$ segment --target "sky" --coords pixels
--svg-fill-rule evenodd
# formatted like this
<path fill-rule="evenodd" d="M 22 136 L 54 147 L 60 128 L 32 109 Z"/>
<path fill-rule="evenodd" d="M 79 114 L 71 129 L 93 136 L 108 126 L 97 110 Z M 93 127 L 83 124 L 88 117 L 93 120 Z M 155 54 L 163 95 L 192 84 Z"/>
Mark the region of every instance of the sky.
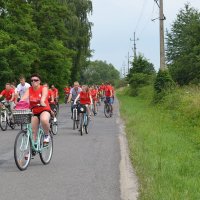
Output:
<path fill-rule="evenodd" d="M 133 41 L 129 40 L 134 38 L 134 32 L 136 32 L 136 37 L 138 40 L 136 41 L 137 55 L 140 53 L 152 63 L 157 71 L 159 68 L 160 58 L 159 20 L 151 21 L 159 16 L 159 9 L 154 0 L 92 0 L 93 4 L 93 13 L 89 16 L 89 20 L 93 23 L 92 32 L 91 49 L 94 50 L 93 56 L 90 60 L 102 60 L 112 64 L 121 72 L 122 68 L 125 67 L 127 72 L 128 66 L 128 51 L 130 55 L 130 59 L 133 59 Z M 164 22 L 165 30 L 170 30 L 170 28 L 177 15 L 187 2 L 193 7 L 200 11 L 200 0 L 163 0 L 164 4 L 164 14 L 166 18 Z"/>

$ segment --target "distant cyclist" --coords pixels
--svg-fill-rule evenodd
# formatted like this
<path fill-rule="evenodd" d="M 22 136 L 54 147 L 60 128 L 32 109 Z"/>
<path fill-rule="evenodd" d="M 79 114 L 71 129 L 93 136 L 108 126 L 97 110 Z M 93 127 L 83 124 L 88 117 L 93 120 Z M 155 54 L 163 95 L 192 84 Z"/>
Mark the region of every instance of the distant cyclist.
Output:
<path fill-rule="evenodd" d="M 54 96 L 54 100 L 57 104 L 59 98 L 59 94 L 58 89 L 54 86 L 56 85 L 51 85 L 51 90 Z"/>
<path fill-rule="evenodd" d="M 80 99 L 80 103 L 81 105 L 85 105 L 87 109 L 87 114 L 88 112 L 89 119 L 91 119 L 91 112 L 89 106 L 90 105 L 92 105 L 93 104 L 92 99 L 92 97 L 88 86 L 84 85 L 82 87 L 82 91 L 78 95 L 74 101 L 74 103 L 75 105 L 78 100 L 79 99 Z"/>
<path fill-rule="evenodd" d="M 94 115 L 98 114 L 97 113 L 97 106 L 98 94 L 98 90 L 96 86 L 92 86 L 91 88 L 91 92 L 90 90 L 93 102 L 94 110 Z"/>
<path fill-rule="evenodd" d="M 26 91 L 30 86 L 30 84 L 26 82 L 25 77 L 24 76 L 20 76 L 19 80 L 20 82 L 21 83 L 17 85 L 17 90 L 19 99 L 21 99 L 25 93 Z"/>
<path fill-rule="evenodd" d="M 113 113 L 113 101 L 114 103 L 113 94 L 113 89 L 110 83 L 106 82 L 105 89 L 105 94 L 106 100 L 111 106 L 111 113 Z"/>
<path fill-rule="evenodd" d="M 69 97 L 71 88 L 67 85 L 66 86 L 64 89 L 64 93 L 65 97 L 64 101 L 65 99 L 65 102 L 66 104 Z"/>
<path fill-rule="evenodd" d="M 71 101 L 71 112 L 73 112 L 73 107 L 74 101 L 78 95 L 79 95 L 82 90 L 80 87 L 79 82 L 75 81 L 77 82 L 74 82 L 74 86 L 75 87 L 71 88 L 69 97 L 67 103 L 70 103 Z"/>
<path fill-rule="evenodd" d="M 0 98 L 2 97 L 6 98 L 5 99 L 10 105 L 11 110 L 13 110 L 13 109 L 15 105 L 15 93 L 13 88 L 12 88 L 10 83 L 6 83 L 5 88 L 0 94 Z"/>

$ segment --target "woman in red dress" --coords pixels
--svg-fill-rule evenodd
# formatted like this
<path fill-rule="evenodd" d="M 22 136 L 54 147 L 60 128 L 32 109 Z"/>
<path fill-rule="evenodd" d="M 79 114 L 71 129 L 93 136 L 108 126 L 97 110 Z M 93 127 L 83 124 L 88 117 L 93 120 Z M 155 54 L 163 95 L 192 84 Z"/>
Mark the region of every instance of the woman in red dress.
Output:
<path fill-rule="evenodd" d="M 50 112 L 51 110 L 48 101 L 48 88 L 44 86 L 41 85 L 41 79 L 39 75 L 37 74 L 33 74 L 31 77 L 31 85 L 32 85 L 25 93 L 21 100 L 21 101 L 28 100 L 30 104 L 30 110 L 31 108 L 34 115 L 31 120 L 33 135 L 33 139 L 36 140 L 39 123 L 41 123 L 43 129 L 45 134 L 44 143 L 49 143 L 50 138 L 49 133 L 50 127 L 49 122 L 50 116 Z"/>

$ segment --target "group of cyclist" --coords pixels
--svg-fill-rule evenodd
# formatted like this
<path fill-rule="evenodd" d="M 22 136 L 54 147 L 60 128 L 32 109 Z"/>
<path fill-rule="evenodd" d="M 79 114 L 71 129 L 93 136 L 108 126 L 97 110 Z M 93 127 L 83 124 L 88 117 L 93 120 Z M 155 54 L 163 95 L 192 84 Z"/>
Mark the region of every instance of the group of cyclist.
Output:
<path fill-rule="evenodd" d="M 29 104 L 29 108 L 32 108 L 33 116 L 31 122 L 32 124 L 33 136 L 36 140 L 36 136 L 39 125 L 41 122 L 45 134 L 44 143 L 48 143 L 50 139 L 49 132 L 49 120 L 52 115 L 54 118 L 54 122 L 58 121 L 57 120 L 52 108 L 54 108 L 59 96 L 58 89 L 52 84 L 50 89 L 47 83 L 41 84 L 41 77 L 37 74 L 33 74 L 30 78 L 30 83 L 32 84 L 27 83 L 25 77 L 21 76 L 19 79 L 20 83 L 19 83 L 16 88 L 14 83 L 6 83 L 5 88 L 0 94 L 0 98 L 4 97 L 7 102 L 9 102 L 11 109 L 14 109 L 15 105 L 17 109 L 20 109 L 26 107 L 26 104 Z M 93 86 L 89 87 L 85 85 L 80 86 L 77 80 L 72 87 L 65 86 L 64 91 L 67 98 L 66 103 L 71 103 L 71 111 L 73 110 L 73 106 L 78 102 L 82 105 L 86 105 L 89 118 L 91 119 L 91 111 L 90 106 L 93 105 L 94 107 L 94 115 L 98 114 L 97 113 L 97 103 L 101 98 L 105 97 L 107 102 L 111 105 L 111 112 L 113 112 L 113 108 L 112 105 L 114 101 L 114 90 L 110 83 L 101 84 L 100 86 Z"/>
<path fill-rule="evenodd" d="M 88 105 L 93 105 L 94 107 L 94 115 L 98 114 L 97 113 L 97 103 L 100 102 L 105 96 L 105 100 L 111 105 L 111 113 L 113 112 L 113 108 L 112 104 L 114 103 L 114 89 L 112 85 L 110 83 L 106 82 L 105 84 L 103 83 L 99 86 L 93 85 L 89 87 L 90 86 L 84 85 L 80 86 L 78 82 L 76 80 L 73 87 L 69 87 L 67 86 L 64 88 L 65 96 L 69 97 L 67 98 L 69 99 L 65 102 L 67 103 L 71 103 L 71 112 L 75 103 L 76 105 L 77 101 L 80 101 L 80 104 L 87 105 L 87 110 L 89 116 L 91 116 L 91 111 L 89 106 Z"/>

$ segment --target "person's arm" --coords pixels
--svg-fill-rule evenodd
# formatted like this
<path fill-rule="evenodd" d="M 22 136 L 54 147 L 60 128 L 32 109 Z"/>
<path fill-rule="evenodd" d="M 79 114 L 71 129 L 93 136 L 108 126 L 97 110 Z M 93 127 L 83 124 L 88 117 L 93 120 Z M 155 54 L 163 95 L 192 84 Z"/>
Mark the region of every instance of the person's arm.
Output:
<path fill-rule="evenodd" d="M 68 98 L 67 102 L 68 104 L 71 100 L 72 96 L 71 92 Z"/>
<path fill-rule="evenodd" d="M 25 93 L 21 99 L 20 101 L 26 101 L 29 97 L 29 89 L 27 89 Z"/>
<path fill-rule="evenodd" d="M 80 95 L 79 93 L 74 101 L 74 104 L 76 104 L 76 101 L 79 99 Z"/>
<path fill-rule="evenodd" d="M 89 96 L 91 103 L 92 106 L 93 102 L 91 94 Z"/>
<path fill-rule="evenodd" d="M 40 102 L 41 106 L 46 106 L 45 101 L 48 95 L 48 88 L 47 87 L 43 87 L 42 92 L 42 96 Z"/>
<path fill-rule="evenodd" d="M 13 91 L 11 99 L 8 101 L 11 102 L 13 101 L 15 97 L 15 93 Z"/>
<path fill-rule="evenodd" d="M 51 91 L 51 95 L 50 98 L 51 96 L 51 101 L 49 102 L 53 103 L 54 101 L 54 96 L 52 92 Z"/>

